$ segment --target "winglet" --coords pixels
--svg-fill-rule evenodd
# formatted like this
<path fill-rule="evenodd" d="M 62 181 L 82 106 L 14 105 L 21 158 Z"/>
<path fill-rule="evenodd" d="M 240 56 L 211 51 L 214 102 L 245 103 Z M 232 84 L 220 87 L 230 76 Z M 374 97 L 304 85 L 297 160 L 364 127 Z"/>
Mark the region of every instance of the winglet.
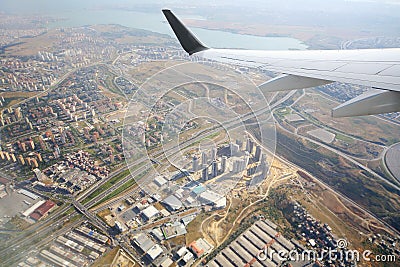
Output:
<path fill-rule="evenodd" d="M 209 48 L 202 44 L 196 37 L 171 11 L 167 9 L 163 9 L 162 11 L 164 14 L 180 43 L 186 52 L 190 55 L 194 54 L 194 53 L 209 49 Z"/>

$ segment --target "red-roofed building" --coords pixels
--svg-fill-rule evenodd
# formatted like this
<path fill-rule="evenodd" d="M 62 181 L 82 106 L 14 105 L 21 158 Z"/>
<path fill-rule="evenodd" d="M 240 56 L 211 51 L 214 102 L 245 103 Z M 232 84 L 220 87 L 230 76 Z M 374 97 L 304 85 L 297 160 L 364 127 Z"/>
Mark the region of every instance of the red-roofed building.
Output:
<path fill-rule="evenodd" d="M 2 177 L 0 177 L 0 184 L 4 184 L 5 185 L 11 182 L 7 179 Z"/>
<path fill-rule="evenodd" d="M 48 214 L 56 205 L 53 201 L 49 200 L 47 200 L 47 201 L 37 208 L 30 216 L 30 217 L 36 221 L 40 220 L 42 218 L 47 216 Z"/>
<path fill-rule="evenodd" d="M 38 213 L 34 212 L 30 214 L 30 218 L 36 221 L 40 220 L 42 216 Z"/>
<path fill-rule="evenodd" d="M 193 253 L 195 253 L 198 258 L 202 256 L 204 254 L 204 250 L 197 245 L 196 241 L 193 241 L 193 242 L 189 244 L 189 247 Z"/>

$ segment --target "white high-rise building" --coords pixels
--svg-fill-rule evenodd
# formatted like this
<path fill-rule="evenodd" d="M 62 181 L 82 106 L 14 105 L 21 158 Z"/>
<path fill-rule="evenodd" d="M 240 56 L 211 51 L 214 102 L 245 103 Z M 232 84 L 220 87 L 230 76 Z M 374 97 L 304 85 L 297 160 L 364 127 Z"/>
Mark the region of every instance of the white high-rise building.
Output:
<path fill-rule="evenodd" d="M 232 143 L 230 143 L 230 150 L 231 156 L 237 155 L 237 154 L 239 151 L 239 145 Z"/>
<path fill-rule="evenodd" d="M 195 173 L 198 169 L 199 165 L 199 160 L 195 155 L 193 158 L 192 167 L 192 169 Z"/>
<path fill-rule="evenodd" d="M 260 161 L 261 154 L 262 152 L 261 153 L 261 148 L 258 144 L 256 147 L 255 155 L 255 159 L 256 161 Z"/>
<path fill-rule="evenodd" d="M 222 156 L 221 163 L 221 171 L 223 174 L 226 170 L 227 157 L 226 156 Z"/>
<path fill-rule="evenodd" d="M 212 162 L 217 159 L 217 148 L 213 147 L 211 150 L 211 162 Z"/>
<path fill-rule="evenodd" d="M 202 159 L 201 162 L 202 165 L 207 165 L 207 156 L 206 152 L 202 152 L 201 159 Z"/>
<path fill-rule="evenodd" d="M 238 159 L 240 158 L 233 160 L 233 165 L 232 172 L 237 173 L 242 171 L 246 168 L 245 161 L 244 159 Z"/>
<path fill-rule="evenodd" d="M 207 165 L 203 165 L 202 174 L 202 179 L 203 181 L 207 181 L 208 179 L 208 167 Z"/>
<path fill-rule="evenodd" d="M 244 162 L 245 167 L 247 167 L 248 163 L 249 165 L 250 153 L 246 151 L 245 153 Z"/>
<path fill-rule="evenodd" d="M 246 145 L 246 151 L 250 153 L 252 153 L 253 149 L 253 145 L 254 145 L 253 141 L 249 138 L 247 138 Z"/>
<path fill-rule="evenodd" d="M 212 163 L 212 177 L 214 177 L 218 176 L 218 164 L 216 160 L 215 159 Z"/>

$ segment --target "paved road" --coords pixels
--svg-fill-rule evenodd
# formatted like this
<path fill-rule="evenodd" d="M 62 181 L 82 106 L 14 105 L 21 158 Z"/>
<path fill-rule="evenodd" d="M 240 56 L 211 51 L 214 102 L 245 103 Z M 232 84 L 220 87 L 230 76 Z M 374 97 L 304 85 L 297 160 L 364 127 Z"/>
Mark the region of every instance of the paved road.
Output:
<path fill-rule="evenodd" d="M 132 179 L 130 175 L 122 179 L 107 190 L 84 205 L 78 202 L 96 190 L 102 185 L 128 168 L 142 163 L 149 160 L 147 158 L 143 158 L 127 166 L 113 172 L 108 178 L 103 180 L 79 196 L 73 204 L 97 225 L 100 225 L 101 228 L 108 228 L 105 224 L 94 215 L 88 212 L 88 207 L 96 203 L 129 180 Z M 345 154 L 321 143 L 303 136 L 298 137 L 304 138 L 311 142 L 315 143 L 332 151 L 344 157 L 361 168 L 373 174 L 386 182 L 388 181 L 368 168 L 351 158 L 350 158 Z M 192 143 L 202 139 L 206 136 L 221 130 L 219 129 L 211 129 L 202 132 L 184 142 L 188 146 Z M 158 159 L 163 156 L 163 153 L 171 154 L 175 153 L 180 148 L 172 147 L 156 153 L 155 158 Z M 270 108 L 271 110 L 286 101 L 296 92 L 292 91 L 286 95 L 286 96 L 275 103 Z M 147 163 L 131 173 L 134 175 L 138 175 L 152 166 Z M 44 229 L 46 225 L 44 224 L 38 227 L 38 236 L 46 235 L 49 231 L 45 231 Z M 228 127 L 237 127 L 242 124 L 235 121 L 227 122 Z M 243 121 L 254 116 L 254 114 L 242 115 L 242 121 Z M 262 109 L 253 113 L 260 114 L 267 109 Z M 50 217 L 47 221 L 51 221 L 55 217 Z M 14 246 L 22 243 L 17 241 Z M 293 134 L 293 133 L 283 128 L 283 130 Z M 10 247 L 11 250 L 16 247 Z M 353 201 L 349 200 L 353 203 Z"/>
<path fill-rule="evenodd" d="M 400 182 L 400 143 L 399 143 L 392 145 L 387 151 L 385 157 L 385 164 L 392 175 Z"/>
<path fill-rule="evenodd" d="M 357 161 L 348 155 L 323 143 L 320 142 L 312 139 L 292 132 L 288 130 L 283 127 L 278 123 L 277 122 L 278 127 L 285 132 L 308 141 L 312 143 L 316 144 L 344 158 L 357 166 L 373 175 L 377 178 L 383 181 L 391 186 L 396 189 L 400 191 L 400 187 L 398 185 L 394 184 L 371 169 Z"/>

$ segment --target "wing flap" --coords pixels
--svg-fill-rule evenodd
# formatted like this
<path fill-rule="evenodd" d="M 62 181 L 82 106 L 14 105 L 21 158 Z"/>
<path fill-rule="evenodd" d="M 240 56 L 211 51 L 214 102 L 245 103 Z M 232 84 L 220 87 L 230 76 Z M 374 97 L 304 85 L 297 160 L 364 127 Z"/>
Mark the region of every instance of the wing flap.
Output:
<path fill-rule="evenodd" d="M 258 86 L 261 91 L 266 92 L 284 91 L 288 90 L 301 89 L 305 88 L 314 87 L 327 84 L 332 83 L 332 81 L 323 80 L 304 77 L 293 75 L 283 74 L 267 81 Z"/>
<path fill-rule="evenodd" d="M 332 117 L 344 117 L 365 115 L 369 115 L 385 113 L 394 112 L 399 110 L 400 104 L 400 92 L 389 91 L 379 90 L 371 90 L 340 105 L 332 110 Z"/>

